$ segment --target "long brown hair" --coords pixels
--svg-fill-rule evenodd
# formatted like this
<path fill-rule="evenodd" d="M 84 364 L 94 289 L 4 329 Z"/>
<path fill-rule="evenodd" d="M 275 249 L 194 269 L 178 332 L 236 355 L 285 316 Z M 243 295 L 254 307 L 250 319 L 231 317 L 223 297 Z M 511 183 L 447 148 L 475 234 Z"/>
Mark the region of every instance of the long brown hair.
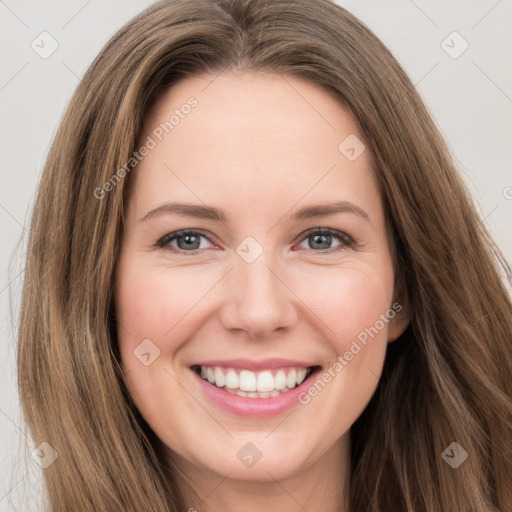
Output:
<path fill-rule="evenodd" d="M 160 92 L 188 75 L 232 70 L 265 72 L 301 77 L 333 93 L 349 108 L 364 135 L 373 160 L 397 260 L 397 279 L 404 284 L 412 319 L 403 336 L 389 346 L 382 377 L 370 403 L 351 429 L 352 455 L 351 499 L 354 512 L 400 512 L 505 511 L 512 503 L 512 304 L 501 273 L 512 281 L 512 272 L 478 215 L 447 148 L 410 79 L 384 45 L 352 14 L 328 0 L 169 0 L 153 4 L 114 35 L 89 68 L 75 92 L 48 155 L 39 188 L 31 224 L 20 320 L 18 358 L 19 390 L 25 420 L 36 445 L 46 441 L 58 454 L 58 459 L 43 472 L 50 509 L 54 512 L 85 511 L 184 511 L 173 470 L 163 459 L 161 446 L 129 398 L 120 365 L 112 294 L 119 244 L 123 230 L 123 203 L 131 174 L 119 180 L 102 195 L 97 192 L 132 156 L 147 108 Z M 441 455 L 455 441 L 468 453 L 467 460 L 454 470 Z"/>

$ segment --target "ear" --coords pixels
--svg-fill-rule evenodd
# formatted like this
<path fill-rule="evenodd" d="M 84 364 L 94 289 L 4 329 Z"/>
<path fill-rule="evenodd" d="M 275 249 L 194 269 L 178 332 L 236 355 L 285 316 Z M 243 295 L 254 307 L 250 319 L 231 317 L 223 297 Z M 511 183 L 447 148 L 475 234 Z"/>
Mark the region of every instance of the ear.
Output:
<path fill-rule="evenodd" d="M 410 322 L 411 316 L 410 305 L 406 287 L 405 284 L 402 273 L 399 273 L 395 282 L 392 304 L 392 310 L 396 313 L 394 317 L 389 319 L 388 328 L 388 342 L 392 342 L 402 335 Z"/>

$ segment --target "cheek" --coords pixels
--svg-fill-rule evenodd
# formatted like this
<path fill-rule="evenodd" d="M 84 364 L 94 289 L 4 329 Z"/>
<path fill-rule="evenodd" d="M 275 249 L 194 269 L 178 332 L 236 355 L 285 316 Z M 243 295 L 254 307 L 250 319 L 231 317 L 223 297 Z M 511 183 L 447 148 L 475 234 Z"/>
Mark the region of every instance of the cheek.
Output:
<path fill-rule="evenodd" d="M 377 282 L 367 274 L 359 273 L 351 273 L 340 284 L 340 288 L 344 290 L 343 294 L 338 297 L 338 305 L 336 331 L 344 341 L 355 339 L 374 325 L 378 320 L 381 314 L 385 313 L 390 303 L 390 294 L 382 282 Z M 348 349 L 346 345 L 342 348 Z"/>
<path fill-rule="evenodd" d="M 187 335 L 184 331 L 187 327 L 186 316 L 192 305 L 197 301 L 198 287 L 190 287 L 189 279 L 181 277 L 176 273 L 171 277 L 169 270 L 165 272 L 157 268 L 147 268 L 136 261 L 121 266 L 118 275 L 119 286 L 116 291 L 117 326 L 121 363 L 131 397 L 141 413 L 152 428 L 158 428 L 163 409 L 169 414 L 165 417 L 171 427 L 178 428 L 173 422 L 180 418 L 179 414 L 173 412 L 181 410 L 185 407 L 179 384 L 171 377 L 174 358 L 179 348 L 187 341 Z M 143 355 L 149 353 L 149 363 L 145 364 Z"/>
<path fill-rule="evenodd" d="M 319 272 L 308 280 L 309 285 L 302 285 L 301 296 L 307 297 L 306 303 L 322 322 L 318 327 L 325 332 L 330 332 L 329 337 L 333 346 L 339 354 L 349 349 L 352 341 L 358 337 L 364 340 L 364 335 L 376 325 L 379 332 L 374 337 L 386 338 L 387 328 L 387 322 L 382 323 L 381 318 L 390 307 L 393 291 L 393 274 L 391 265 L 384 261 L 378 264 L 374 262 L 366 264 L 359 261 L 345 263 L 343 267 L 333 269 L 329 272 Z"/>
<path fill-rule="evenodd" d="M 157 268 L 146 271 L 131 267 L 119 273 L 119 286 L 116 303 L 117 316 L 121 329 L 121 342 L 125 351 L 132 350 L 144 339 L 148 338 L 154 341 L 161 350 L 172 350 L 172 346 L 162 347 L 161 340 L 165 338 L 167 344 L 174 338 L 170 335 L 170 331 L 175 330 L 178 323 L 186 314 L 197 294 L 197 287 L 191 287 L 190 279 L 181 276 L 177 273 L 171 277 L 168 272 L 159 272 Z"/>
<path fill-rule="evenodd" d="M 315 292 L 309 304 L 322 320 L 322 325 L 329 327 L 323 329 L 335 354 L 323 369 L 318 378 L 301 397 L 302 403 L 312 407 L 312 416 L 319 417 L 324 413 L 328 416 L 334 437 L 346 432 L 363 411 L 377 387 L 385 357 L 387 345 L 387 331 L 393 290 L 392 285 L 393 280 L 392 267 L 385 262 L 381 265 L 363 265 L 358 262 L 332 272 L 331 279 L 320 279 L 315 281 Z"/>

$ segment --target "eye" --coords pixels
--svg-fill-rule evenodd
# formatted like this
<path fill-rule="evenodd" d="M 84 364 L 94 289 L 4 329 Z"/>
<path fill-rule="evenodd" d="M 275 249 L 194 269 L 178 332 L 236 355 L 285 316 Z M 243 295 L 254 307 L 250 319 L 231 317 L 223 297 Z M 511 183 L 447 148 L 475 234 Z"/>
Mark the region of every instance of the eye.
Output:
<path fill-rule="evenodd" d="M 156 243 L 158 247 L 167 249 L 178 252 L 180 251 L 194 253 L 206 247 L 201 246 L 201 238 L 208 240 L 208 239 L 205 235 L 198 231 L 187 230 L 183 230 L 173 233 L 167 234 Z M 170 244 L 176 241 L 177 247 Z"/>
<path fill-rule="evenodd" d="M 354 240 L 348 235 L 339 231 L 326 228 L 316 228 L 306 233 L 302 240 L 309 242 L 311 246 L 310 250 L 314 250 L 314 252 L 334 252 L 354 246 Z M 206 235 L 199 231 L 193 230 L 182 230 L 172 233 L 170 233 L 161 238 L 156 244 L 160 248 L 168 250 L 172 252 L 196 254 L 207 248 L 201 244 L 201 238 L 212 243 Z M 333 248 L 328 246 L 332 245 L 333 238 L 341 242 Z"/>
<path fill-rule="evenodd" d="M 352 247 L 354 243 L 353 239 L 345 233 L 327 228 L 324 229 L 320 228 L 316 228 L 308 232 L 303 240 L 310 244 L 312 250 L 316 252 L 335 252 L 343 249 Z M 333 237 L 341 242 L 339 245 L 333 248 L 329 247 L 333 241 Z"/>

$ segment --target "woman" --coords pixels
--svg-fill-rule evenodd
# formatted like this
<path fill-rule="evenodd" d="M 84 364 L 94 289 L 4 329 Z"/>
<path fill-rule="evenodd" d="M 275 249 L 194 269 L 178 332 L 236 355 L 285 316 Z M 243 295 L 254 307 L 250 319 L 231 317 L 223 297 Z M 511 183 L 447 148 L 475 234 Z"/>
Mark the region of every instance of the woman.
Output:
<path fill-rule="evenodd" d="M 39 448 L 51 510 L 202 510 L 436 511 L 505 511 L 512 504 L 512 406 L 511 301 L 500 275 L 500 267 L 510 280 L 512 273 L 479 218 L 444 143 L 408 77 L 381 42 L 347 11 L 328 1 L 193 0 L 160 2 L 150 7 L 118 32 L 97 57 L 76 91 L 49 154 L 34 211 L 23 296 L 18 359 L 20 396 L 29 428 Z"/>

